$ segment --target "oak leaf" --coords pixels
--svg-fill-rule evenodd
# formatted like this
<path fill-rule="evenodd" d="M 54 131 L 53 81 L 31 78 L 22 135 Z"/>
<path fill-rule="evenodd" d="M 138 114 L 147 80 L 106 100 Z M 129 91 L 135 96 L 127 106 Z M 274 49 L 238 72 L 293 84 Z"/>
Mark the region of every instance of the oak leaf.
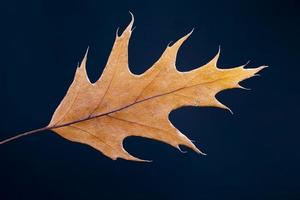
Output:
<path fill-rule="evenodd" d="M 190 140 L 171 124 L 168 117 L 172 110 L 185 106 L 207 106 L 229 109 L 217 100 L 215 95 L 224 89 L 241 88 L 239 82 L 253 76 L 265 66 L 245 70 L 244 65 L 228 69 L 221 69 L 217 67 L 219 53 L 209 62 L 203 66 L 187 72 L 181 72 L 177 70 L 175 65 L 177 52 L 185 40 L 189 37 L 190 33 L 180 39 L 172 45 L 168 45 L 159 59 L 146 71 L 140 75 L 133 74 L 128 67 L 128 45 L 132 30 L 134 17 L 131 21 L 120 37 L 117 33 L 116 38 L 105 68 L 100 78 L 95 83 L 91 83 L 87 75 L 86 69 L 87 53 L 76 71 L 74 80 L 68 90 L 66 95 L 56 110 L 49 124 L 45 129 L 50 129 L 66 139 L 75 142 L 86 144 L 98 150 L 111 159 L 119 158 L 136 161 L 144 161 L 129 154 L 123 147 L 123 140 L 130 136 L 138 136 L 157 140 L 171 145 L 180 150 L 179 145 L 187 146 L 198 153 L 203 154 Z"/>

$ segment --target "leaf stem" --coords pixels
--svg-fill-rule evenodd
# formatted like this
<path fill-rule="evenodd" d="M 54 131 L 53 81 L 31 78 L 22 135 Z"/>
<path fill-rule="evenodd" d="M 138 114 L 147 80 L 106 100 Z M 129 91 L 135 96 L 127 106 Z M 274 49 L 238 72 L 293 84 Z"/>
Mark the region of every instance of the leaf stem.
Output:
<path fill-rule="evenodd" d="M 15 140 L 24 136 L 31 135 L 31 134 L 43 131 L 49 130 L 53 128 L 53 127 L 46 126 L 46 127 L 41 128 L 33 130 L 19 134 L 10 138 L 4 140 L 0 142 L 0 145 L 4 144 L 11 141 Z"/>

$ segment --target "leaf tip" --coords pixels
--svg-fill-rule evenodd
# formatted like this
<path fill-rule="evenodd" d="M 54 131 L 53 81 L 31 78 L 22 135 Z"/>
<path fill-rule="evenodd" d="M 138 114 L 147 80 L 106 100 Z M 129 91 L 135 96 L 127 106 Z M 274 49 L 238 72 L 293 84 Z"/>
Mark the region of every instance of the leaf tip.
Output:
<path fill-rule="evenodd" d="M 203 155 L 204 156 L 208 155 L 207 154 L 197 148 L 194 150 L 194 151 L 199 154 Z"/>
<path fill-rule="evenodd" d="M 214 68 L 218 68 L 217 65 L 220 55 L 221 50 L 221 46 L 219 45 L 217 54 L 216 54 L 212 60 L 208 62 L 205 66 L 209 67 L 209 68 L 213 67 Z"/>
<path fill-rule="evenodd" d="M 263 65 L 259 67 L 258 66 L 258 71 L 260 71 L 264 69 L 269 68 L 271 66 Z"/>
<path fill-rule="evenodd" d="M 85 70 L 86 66 L 87 58 L 89 50 L 90 47 L 88 46 L 85 53 L 84 57 L 80 66 L 80 69 L 82 66 Z"/>
<path fill-rule="evenodd" d="M 247 66 L 247 64 L 248 66 L 251 61 L 252 60 L 249 60 L 243 65 L 242 66 L 243 68 Z"/>
<path fill-rule="evenodd" d="M 253 76 L 257 76 L 259 77 L 262 75 L 258 74 L 256 74 L 266 68 L 270 67 L 269 66 L 263 65 L 261 66 L 256 68 L 248 69 L 246 70 L 252 70 L 253 72 Z"/>
<path fill-rule="evenodd" d="M 130 10 L 129 13 L 131 16 L 131 20 L 125 31 L 130 31 L 131 33 L 132 29 L 134 22 L 134 16 Z"/>
<path fill-rule="evenodd" d="M 233 115 L 234 114 L 232 110 L 228 107 L 223 104 L 222 103 L 223 107 L 222 108 L 228 111 Z"/>
<path fill-rule="evenodd" d="M 130 37 L 131 33 L 132 32 L 134 28 L 132 28 L 134 23 L 134 16 L 129 10 L 129 14 L 131 15 L 131 20 L 130 22 L 121 35 L 119 33 L 119 27 L 117 28 L 116 33 L 116 39 L 117 39 L 125 35 L 126 35 Z"/>
<path fill-rule="evenodd" d="M 187 151 L 182 150 L 178 144 L 176 147 L 181 153 L 187 153 Z"/>
<path fill-rule="evenodd" d="M 195 142 L 190 140 L 190 145 L 187 147 L 189 147 L 197 153 L 203 155 L 208 155 L 202 151 L 198 148 L 196 147 L 197 146 L 192 143 Z"/>
<path fill-rule="evenodd" d="M 116 30 L 116 38 L 120 37 L 119 32 L 118 34 L 119 30 L 119 26 Z"/>
<path fill-rule="evenodd" d="M 252 88 L 247 88 L 243 86 L 242 87 L 239 83 L 237 87 L 237 88 L 250 91 L 251 89 Z"/>
<path fill-rule="evenodd" d="M 170 43 L 166 46 L 169 48 L 175 47 L 173 48 L 176 50 L 176 54 L 177 52 L 180 47 L 190 36 L 193 32 L 194 31 L 194 27 L 191 31 L 179 39 L 173 44 L 172 45 L 173 41 L 169 42 Z"/>
<path fill-rule="evenodd" d="M 193 27 L 190 32 L 186 35 L 188 37 L 194 32 L 195 28 Z"/>

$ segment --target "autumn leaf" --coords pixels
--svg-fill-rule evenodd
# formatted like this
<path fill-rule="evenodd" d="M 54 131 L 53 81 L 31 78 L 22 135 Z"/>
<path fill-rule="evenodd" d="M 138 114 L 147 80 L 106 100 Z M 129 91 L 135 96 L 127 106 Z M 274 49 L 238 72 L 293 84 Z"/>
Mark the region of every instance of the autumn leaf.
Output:
<path fill-rule="evenodd" d="M 171 145 L 180 150 L 179 145 L 187 146 L 198 153 L 203 154 L 189 139 L 173 126 L 169 119 L 169 113 L 173 110 L 185 106 L 208 106 L 229 109 L 215 98 L 216 94 L 224 90 L 234 88 L 241 88 L 239 82 L 253 76 L 266 66 L 245 70 L 244 65 L 228 69 L 221 69 L 217 67 L 219 53 L 209 62 L 203 66 L 187 72 L 181 72 L 177 70 L 175 65 L 177 53 L 181 45 L 192 33 L 187 34 L 172 45 L 167 46 L 160 58 L 147 71 L 140 75 L 136 75 L 131 72 L 128 65 L 128 44 L 131 36 L 134 17 L 131 21 L 120 37 L 117 33 L 115 41 L 102 76 L 95 83 L 91 83 L 87 75 L 86 69 L 87 53 L 76 71 L 74 79 L 64 98 L 56 110 L 48 126 L 43 128 L 28 132 L 3 141 L 2 144 L 22 136 L 45 130 L 51 130 L 68 140 L 85 144 L 98 150 L 111 159 L 123 158 L 127 160 L 144 161 L 129 154 L 123 147 L 123 140 L 130 136 L 138 136 L 157 140 Z"/>

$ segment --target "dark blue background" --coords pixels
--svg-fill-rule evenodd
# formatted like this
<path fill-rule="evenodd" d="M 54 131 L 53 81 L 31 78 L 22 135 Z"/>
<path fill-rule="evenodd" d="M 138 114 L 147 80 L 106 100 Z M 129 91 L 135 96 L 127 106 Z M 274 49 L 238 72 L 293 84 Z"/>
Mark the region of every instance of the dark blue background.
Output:
<path fill-rule="evenodd" d="M 215 108 L 184 108 L 171 112 L 171 121 L 209 156 L 201 156 L 189 150 L 186 154 L 159 142 L 141 138 L 128 138 L 125 142 L 126 149 L 134 155 L 142 158 L 155 160 L 151 163 L 138 163 L 121 160 L 112 161 L 90 147 L 70 142 L 49 131 L 34 135 L 0 146 L 0 199 L 171 199 L 285 199 L 300 199 L 300 170 L 299 97 L 299 64 L 300 4 L 297 0 L 266 1 L 105 1 L 90 0 L 86 1 L 73 0 L 68 2 L 56 0 L 42 1 L 33 0 L 29 1 L 11 0 L 1 1 L 0 22 L 1 26 L 0 49 L 0 83 L 1 93 L 0 138 L 4 139 L 22 132 L 47 125 L 53 113 L 72 81 L 76 65 L 82 58 L 87 46 L 90 46 L 88 69 L 91 79 L 96 80 L 102 71 L 112 46 L 117 27 L 124 28 L 130 21 L 129 10 L 133 12 L 136 18 L 134 31 L 129 48 L 131 70 L 136 73 L 142 73 L 158 58 L 168 43 L 177 39 L 187 33 L 195 26 L 195 31 L 179 52 L 177 64 L 180 71 L 189 70 L 204 64 L 215 55 L 220 44 L 222 48 L 219 66 L 224 68 L 239 65 L 251 60 L 250 68 L 266 64 L 271 67 L 262 72 L 262 77 L 255 77 L 242 83 L 245 87 L 252 87 L 253 91 L 237 90 L 226 91 L 218 95 L 219 99 L 233 110 L 234 114 Z"/>

